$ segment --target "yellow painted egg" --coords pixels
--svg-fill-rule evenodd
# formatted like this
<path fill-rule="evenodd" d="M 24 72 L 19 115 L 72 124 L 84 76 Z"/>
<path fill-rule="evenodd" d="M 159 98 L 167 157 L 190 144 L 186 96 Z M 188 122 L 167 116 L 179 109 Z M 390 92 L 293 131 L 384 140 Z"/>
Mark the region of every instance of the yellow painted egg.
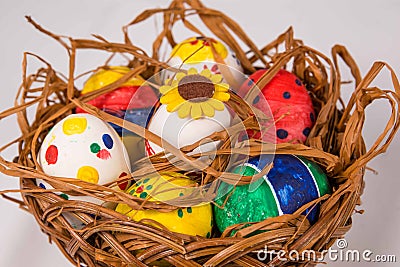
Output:
<path fill-rule="evenodd" d="M 126 215 L 137 221 L 144 219 L 151 219 L 163 225 L 170 231 L 194 236 L 210 237 L 212 226 L 212 209 L 210 203 L 204 203 L 191 207 L 179 207 L 175 210 L 168 212 L 162 212 L 155 210 L 134 210 L 126 204 L 120 204 L 116 207 L 116 211 Z M 186 176 L 174 172 L 162 173 L 164 174 L 141 179 L 126 191 L 133 196 L 153 201 L 162 202 L 169 201 L 189 194 L 193 192 L 195 183 Z"/>
<path fill-rule="evenodd" d="M 86 82 L 82 90 L 82 94 L 84 94 L 97 90 L 118 80 L 121 78 L 131 70 L 130 68 L 123 66 L 110 66 L 109 69 L 101 69 L 91 76 Z M 122 86 L 142 86 L 143 81 L 133 78 L 123 84 Z"/>
<path fill-rule="evenodd" d="M 191 37 L 181 42 L 174 47 L 170 55 L 170 59 L 167 62 L 169 66 L 187 70 L 191 68 L 195 68 L 200 72 L 205 69 L 209 69 L 214 74 L 221 74 L 224 76 L 224 72 L 221 69 L 221 64 L 217 62 L 216 58 L 214 57 L 214 53 L 218 54 L 221 60 L 222 60 L 235 81 L 239 83 L 243 82 L 244 75 L 243 74 L 243 69 L 240 62 L 233 51 L 227 46 L 218 40 L 211 38 L 207 38 L 200 36 L 198 37 Z M 171 74 L 167 74 L 166 78 L 170 78 Z M 228 77 L 223 77 L 229 83 Z"/>

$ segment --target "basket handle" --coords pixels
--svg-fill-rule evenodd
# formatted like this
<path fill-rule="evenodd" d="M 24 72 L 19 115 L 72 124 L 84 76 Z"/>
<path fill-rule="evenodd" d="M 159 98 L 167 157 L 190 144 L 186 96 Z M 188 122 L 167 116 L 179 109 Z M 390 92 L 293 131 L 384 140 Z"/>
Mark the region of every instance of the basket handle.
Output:
<path fill-rule="evenodd" d="M 371 160 L 378 155 L 385 152 L 390 144 L 393 140 L 400 126 L 400 86 L 399 81 L 393 69 L 386 62 L 375 62 L 367 74 L 358 84 L 350 99 L 348 104 L 338 125 L 339 131 L 341 127 L 345 128 L 343 137 L 343 141 L 340 150 L 340 156 L 345 170 L 344 173 L 346 176 L 356 173 L 362 168 Z M 364 126 L 365 118 L 365 109 L 377 99 L 385 99 L 389 102 L 391 109 L 391 114 L 384 129 L 369 150 L 366 149 L 362 136 L 362 130 Z M 390 71 L 392 84 L 395 90 L 383 90 L 376 87 L 368 87 L 375 79 L 385 66 Z"/>

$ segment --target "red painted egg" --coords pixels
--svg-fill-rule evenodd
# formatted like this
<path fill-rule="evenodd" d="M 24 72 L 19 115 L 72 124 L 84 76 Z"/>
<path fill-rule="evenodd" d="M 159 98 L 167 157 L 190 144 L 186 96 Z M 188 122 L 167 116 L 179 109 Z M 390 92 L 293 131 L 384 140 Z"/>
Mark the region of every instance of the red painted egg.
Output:
<path fill-rule="evenodd" d="M 146 85 L 143 85 L 143 81 L 137 78 L 132 78 L 114 90 L 105 94 L 99 96 L 87 102 L 92 105 L 106 112 L 115 116 L 137 124 L 144 127 L 146 123 L 152 107 L 159 99 L 150 86 Z M 131 70 L 127 67 L 119 66 L 111 66 L 106 69 L 101 69 L 95 73 L 87 80 L 81 93 L 86 94 L 97 90 L 119 80 L 121 78 Z M 122 127 L 112 124 L 111 124 L 120 136 L 122 135 Z M 83 109 L 76 107 L 76 113 L 86 113 Z"/>
<path fill-rule="evenodd" d="M 280 70 L 265 87 L 260 89 L 266 101 L 260 101 L 260 95 L 255 98 L 251 104 L 256 108 L 262 111 L 267 115 L 272 113 L 274 118 L 276 134 L 276 143 L 284 143 L 286 142 L 301 143 L 305 142 L 315 122 L 315 114 L 311 98 L 307 90 L 298 77 L 292 73 L 285 70 Z M 245 83 L 244 82 L 239 91 L 239 95 L 244 97 L 250 89 L 254 83 L 256 83 L 267 70 L 263 69 L 257 71 L 251 75 Z M 259 139 L 261 134 L 254 134 L 248 133 L 249 137 Z M 270 141 L 270 135 L 265 134 L 261 137 L 265 141 Z"/>

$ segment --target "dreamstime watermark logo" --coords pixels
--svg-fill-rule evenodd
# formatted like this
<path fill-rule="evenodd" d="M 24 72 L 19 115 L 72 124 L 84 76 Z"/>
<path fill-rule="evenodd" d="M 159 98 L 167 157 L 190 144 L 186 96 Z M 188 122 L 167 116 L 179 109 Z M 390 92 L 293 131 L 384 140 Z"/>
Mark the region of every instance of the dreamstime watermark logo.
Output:
<path fill-rule="evenodd" d="M 318 252 L 311 250 L 306 250 L 302 251 L 292 250 L 289 251 L 285 250 L 278 250 L 270 249 L 266 246 L 263 250 L 258 251 L 257 256 L 259 260 L 264 261 L 269 260 L 276 258 L 280 261 L 305 261 L 322 262 L 328 260 L 335 262 L 351 262 L 388 263 L 394 263 L 398 261 L 396 255 L 384 254 L 375 254 L 372 250 L 368 249 L 362 250 L 352 249 L 348 249 L 348 244 L 347 240 L 343 239 L 338 239 L 336 243 L 337 249 L 331 248 Z M 271 267 L 274 265 L 268 265 Z"/>

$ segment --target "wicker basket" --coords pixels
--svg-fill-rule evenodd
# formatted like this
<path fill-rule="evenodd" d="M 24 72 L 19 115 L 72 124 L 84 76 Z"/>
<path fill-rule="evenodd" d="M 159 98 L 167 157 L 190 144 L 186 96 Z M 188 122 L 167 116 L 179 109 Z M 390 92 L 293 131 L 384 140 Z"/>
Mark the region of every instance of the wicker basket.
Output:
<path fill-rule="evenodd" d="M 12 145 L 18 145 L 19 155 L 12 162 L 0 157 L 0 171 L 7 175 L 20 177 L 23 202 L 5 196 L 33 214 L 42 229 L 72 263 L 77 265 L 98 266 L 150 266 L 157 264 L 180 266 L 288 266 L 315 266 L 315 259 L 303 259 L 296 261 L 286 261 L 279 257 L 268 258 L 263 261 L 257 257 L 257 252 L 267 246 L 276 250 L 314 250 L 317 254 L 330 247 L 352 227 L 351 216 L 356 212 L 355 208 L 359 203 L 363 188 L 363 177 L 367 162 L 386 150 L 399 127 L 400 85 L 393 70 L 386 63 L 376 62 L 367 74 L 362 78 L 355 62 L 343 46 L 333 46 L 331 58 L 305 45 L 300 40 L 294 39 L 291 28 L 269 44 L 259 49 L 236 23 L 221 12 L 207 8 L 198 0 L 174 0 L 168 8 L 145 11 L 123 28 L 125 35 L 125 43 L 111 43 L 99 37 L 95 40 L 69 38 L 69 44 L 62 38 L 44 29 L 28 17 L 28 21 L 40 31 L 55 39 L 68 51 L 70 58 L 70 73 L 66 78 L 54 70 L 48 62 L 34 56 L 46 66 L 30 76 L 25 71 L 16 106 L 1 113 L 0 118 L 16 114 L 22 134 L 20 138 L 3 146 L 2 151 Z M 35 184 L 36 177 L 52 184 L 56 191 L 62 191 L 80 195 L 89 195 L 111 202 L 127 203 L 133 208 L 169 211 L 177 208 L 166 204 L 154 204 L 104 186 L 92 185 L 73 179 L 49 176 L 42 172 L 36 159 L 42 141 L 51 127 L 78 107 L 108 122 L 112 122 L 140 135 L 157 144 L 162 144 L 159 137 L 134 124 L 125 122 L 85 103 L 116 88 L 132 77 L 140 74 L 145 80 L 168 66 L 159 60 L 160 46 L 165 39 L 172 47 L 176 45 L 172 32 L 173 26 L 179 22 L 196 34 L 204 35 L 190 20 L 190 16 L 198 16 L 214 35 L 232 48 L 241 62 L 246 74 L 250 74 L 260 67 L 268 68 L 267 73 L 256 84 L 262 88 L 282 68 L 289 69 L 299 77 L 310 92 L 317 115 L 316 122 L 305 144 L 280 144 L 272 147 L 252 139 L 246 143 L 247 153 L 251 156 L 268 153 L 301 155 L 319 164 L 326 172 L 334 189 L 332 193 L 304 206 L 293 214 L 271 218 L 242 229 L 238 225 L 221 234 L 214 233 L 211 238 L 193 237 L 150 226 L 144 223 L 132 221 L 126 216 L 109 209 L 91 203 L 67 200 L 48 190 L 44 190 Z M 116 54 L 128 55 L 131 59 L 128 64 L 133 70 L 116 82 L 97 91 L 83 95 L 76 89 L 74 76 L 76 52 L 88 48 L 105 51 L 112 57 Z M 390 119 L 379 137 L 368 151 L 365 146 L 362 135 L 366 107 L 377 99 L 386 99 L 392 108 Z M 164 28 L 153 44 L 153 55 L 149 56 L 141 49 L 133 45 L 128 36 L 128 29 L 158 13 L 163 14 Z M 214 162 L 203 171 L 203 183 L 214 181 L 221 176 L 232 153 L 227 132 L 223 131 L 212 135 L 213 140 L 223 140 Z M 341 81 L 338 61 L 340 57 L 349 68 L 354 78 L 355 90 L 348 103 L 344 104 L 340 95 Z M 256 129 L 254 115 L 242 99 L 232 94 L 228 104 L 237 113 L 247 128 Z M 385 66 L 391 72 L 394 91 L 368 86 Z M 182 170 L 164 159 L 162 154 L 150 157 L 154 169 L 158 171 L 177 171 Z M 304 220 L 303 211 L 315 203 L 322 203 L 318 221 L 312 226 Z M 138 161 L 131 175 L 117 182 L 140 178 L 153 171 Z M 82 230 L 75 230 L 61 214 L 66 211 L 72 213 L 86 225 Z M 28 108 L 36 106 L 34 120 L 28 120 Z M 198 143 L 181 149 L 186 152 L 193 150 Z M 196 167 L 187 162 L 181 165 L 188 169 Z M 168 151 L 175 155 L 179 154 L 177 149 L 172 148 Z M 249 183 L 248 177 L 242 177 L 240 183 Z M 239 148 L 234 153 L 241 153 Z"/>

